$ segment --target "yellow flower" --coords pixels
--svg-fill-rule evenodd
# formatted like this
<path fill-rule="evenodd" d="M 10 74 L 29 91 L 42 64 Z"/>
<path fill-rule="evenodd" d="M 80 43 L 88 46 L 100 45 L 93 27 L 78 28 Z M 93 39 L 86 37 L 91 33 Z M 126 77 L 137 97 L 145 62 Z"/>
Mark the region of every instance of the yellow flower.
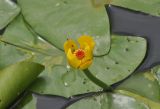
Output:
<path fill-rule="evenodd" d="M 80 46 L 77 45 L 73 40 L 69 39 L 67 39 L 67 40 L 64 44 L 64 48 L 67 58 L 68 62 L 71 67 L 83 70 L 89 67 L 91 64 L 93 60 L 93 51 L 95 44 L 95 43 L 91 36 L 87 36 L 85 35 L 80 37 L 79 36 L 78 42 Z"/>

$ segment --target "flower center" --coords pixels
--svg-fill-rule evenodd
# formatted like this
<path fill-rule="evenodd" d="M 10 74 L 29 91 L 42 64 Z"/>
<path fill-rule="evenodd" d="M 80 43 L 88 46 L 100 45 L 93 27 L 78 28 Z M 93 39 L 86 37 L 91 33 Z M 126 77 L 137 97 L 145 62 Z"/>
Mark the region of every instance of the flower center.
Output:
<path fill-rule="evenodd" d="M 85 57 L 85 53 L 84 50 L 80 49 L 79 49 L 75 51 L 75 54 L 77 58 L 81 60 L 82 59 Z"/>

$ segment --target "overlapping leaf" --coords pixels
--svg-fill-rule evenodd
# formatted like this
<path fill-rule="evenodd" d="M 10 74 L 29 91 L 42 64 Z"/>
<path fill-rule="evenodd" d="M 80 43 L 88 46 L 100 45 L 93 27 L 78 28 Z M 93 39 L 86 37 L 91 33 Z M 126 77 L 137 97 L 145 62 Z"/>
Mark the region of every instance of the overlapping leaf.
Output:
<path fill-rule="evenodd" d="M 89 69 L 96 77 L 105 83 L 109 85 L 110 85 L 123 79 L 132 73 L 138 66 L 142 61 L 145 55 L 146 51 L 146 43 L 145 39 L 137 37 L 128 37 L 122 36 L 124 37 L 116 36 L 112 36 L 112 40 L 111 49 L 108 55 L 103 56 L 99 57 L 95 57 L 94 60 L 93 64 Z"/>
<path fill-rule="evenodd" d="M 138 73 L 133 75 L 121 84 L 115 91 L 124 95 L 114 94 L 106 94 L 100 95 L 96 97 L 93 97 L 88 99 L 84 99 L 68 107 L 68 109 L 75 109 L 79 108 L 96 109 L 119 109 L 123 108 L 127 109 L 131 108 L 136 109 L 159 109 L 160 104 L 159 101 L 160 100 L 159 93 L 160 88 L 157 80 L 156 79 L 154 72 L 148 71 L 149 72 Z M 126 101 L 126 105 L 125 103 Z M 105 95 L 105 98 L 104 96 Z M 127 99 L 129 100 L 126 100 Z"/>
<path fill-rule="evenodd" d="M 69 97 L 73 95 L 89 92 L 101 90 L 102 88 L 98 86 L 88 79 L 82 71 L 74 70 L 75 69 L 70 69 L 70 70 L 63 66 L 56 66 L 51 69 L 49 69 L 42 73 L 42 74 L 32 86 L 30 89 L 31 90 L 38 93 L 45 94 L 59 95 L 62 96 Z M 21 109 L 25 109 L 25 108 L 30 106 L 30 109 L 35 109 L 35 107 L 33 104 L 34 100 L 32 99 L 28 100 L 30 101 L 24 100 L 21 105 Z M 29 99 L 31 95 L 29 95 L 26 99 L 29 97 Z M 23 105 L 24 104 L 25 104 L 27 105 Z M 26 103 L 27 101 L 27 104 Z"/>
<path fill-rule="evenodd" d="M 78 102 L 74 104 L 67 108 L 68 109 L 149 109 L 149 107 L 143 103 L 138 101 L 137 102 L 135 98 L 134 100 L 134 98 L 119 94 L 107 93 L 109 94 L 102 94 L 102 95 L 89 98 L 81 100 Z"/>
<path fill-rule="evenodd" d="M 13 46 L 2 43 L 0 43 L 0 69 L 1 69 L 7 66 L 23 60 L 30 58 L 30 56 L 29 56 L 17 48 Z"/>
<path fill-rule="evenodd" d="M 0 108 L 3 109 L 7 108 L 10 104 L 10 103 L 14 101 L 17 96 L 23 92 L 36 78 L 44 68 L 42 65 L 36 63 L 28 62 L 22 61 L 24 62 L 21 62 L 17 63 L 5 68 L 0 71 Z"/>
<path fill-rule="evenodd" d="M 141 12 L 150 13 L 148 14 L 159 16 L 160 14 L 160 1 L 158 0 L 133 0 L 135 1 L 131 0 L 112 0 L 111 3 L 112 4 L 124 7 L 138 11 L 143 11 Z"/>
<path fill-rule="evenodd" d="M 66 38 L 71 38 L 76 40 L 80 35 L 89 35 L 94 37 L 96 42 L 95 56 L 96 55 L 102 55 L 106 54 L 109 50 L 110 49 L 110 45 L 109 24 L 107 15 L 105 9 L 104 4 L 103 2 L 100 6 L 90 0 L 69 0 L 71 1 L 63 0 L 18 0 L 18 2 L 22 9 L 22 12 L 26 20 L 36 32 L 46 40 L 57 47 L 61 49 L 63 49 L 63 43 L 68 39 Z"/>
<path fill-rule="evenodd" d="M 16 17 L 20 11 L 19 5 L 18 7 L 14 2 L 13 2 L 10 0 L 0 0 L 0 29 L 4 28 L 4 27 Z"/>
<path fill-rule="evenodd" d="M 32 32 L 30 32 L 26 26 L 26 25 L 21 15 L 17 16 L 13 21 L 13 22 L 10 23 L 6 29 L 3 35 L 2 39 L 14 44 L 22 46 L 33 46 L 36 39 L 35 40 L 36 36 L 33 35 Z"/>
<path fill-rule="evenodd" d="M 160 100 L 160 87 L 156 78 L 156 76 L 153 72 L 149 71 L 148 72 L 138 73 L 133 75 L 119 86 L 119 87 L 116 88 L 119 90 L 126 90 L 131 92 L 142 96 L 154 101 L 159 102 Z"/>

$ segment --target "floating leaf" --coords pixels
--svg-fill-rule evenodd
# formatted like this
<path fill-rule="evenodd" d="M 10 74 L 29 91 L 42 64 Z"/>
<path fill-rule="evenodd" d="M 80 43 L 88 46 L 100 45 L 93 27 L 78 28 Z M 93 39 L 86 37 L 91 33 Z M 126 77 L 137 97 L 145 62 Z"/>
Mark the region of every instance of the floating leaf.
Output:
<path fill-rule="evenodd" d="M 96 44 L 95 55 L 102 55 L 106 54 L 109 50 L 110 46 L 109 23 L 106 11 L 104 5 L 104 0 L 100 6 L 90 0 L 69 0 L 71 1 L 63 0 L 33 0 L 18 0 L 18 2 L 22 9 L 22 13 L 24 16 L 26 20 L 36 32 L 46 40 L 57 47 L 61 49 L 63 49 L 63 45 L 67 38 L 77 39 L 80 36 L 85 34 L 88 35 L 92 36 L 95 38 Z"/>
<path fill-rule="evenodd" d="M 146 51 L 146 43 L 145 39 L 138 37 L 132 37 L 122 36 L 124 37 L 118 36 L 112 36 L 112 40 L 111 49 L 108 55 L 103 56 L 99 57 L 95 57 L 94 60 L 93 64 L 89 69 L 98 79 L 109 85 L 110 85 L 119 81 L 125 78 L 132 73 L 136 69 L 143 59 L 145 55 Z"/>
<path fill-rule="evenodd" d="M 142 96 L 154 101 L 159 102 L 160 102 L 160 87 L 156 78 L 156 77 L 153 72 L 149 71 L 147 72 L 143 72 L 137 73 L 133 75 L 117 87 L 117 90 L 126 90 L 131 92 Z"/>
<path fill-rule="evenodd" d="M 16 105 L 16 107 L 14 108 L 19 109 L 36 109 L 36 98 L 31 96 L 31 94 L 26 95 L 28 96 L 24 96 L 26 97 L 22 99 L 21 104 Z M 31 102 L 31 100 L 32 100 L 32 101 Z"/>
<path fill-rule="evenodd" d="M 4 28 L 4 27 L 16 17 L 20 11 L 20 9 L 15 3 L 10 0 L 0 0 L 0 29 Z"/>
<path fill-rule="evenodd" d="M 34 43 L 36 36 L 33 35 L 32 32 L 30 32 L 28 28 L 27 28 L 25 23 L 21 15 L 18 16 L 9 24 L 4 33 L 2 39 L 6 41 L 17 45 L 24 46 L 33 46 L 34 44 Z"/>
<path fill-rule="evenodd" d="M 70 69 L 69 71 L 66 67 L 62 66 L 56 66 L 49 70 L 45 70 L 41 75 L 31 87 L 30 90 L 31 90 L 38 93 L 45 94 L 59 95 L 62 96 L 69 97 L 73 95 L 89 92 L 101 90 L 101 88 L 93 83 L 87 78 L 83 72 L 76 70 Z M 30 109 L 35 109 L 33 104 L 34 100 L 32 99 L 28 100 L 24 100 L 20 105 L 20 108 L 23 109 L 27 109 L 24 107 L 29 107 L 30 104 Z M 27 95 L 29 96 L 23 99 L 26 99 L 32 95 Z"/>
<path fill-rule="evenodd" d="M 101 88 L 90 81 L 85 75 L 82 71 L 71 69 L 67 69 L 66 67 L 62 66 L 56 66 L 51 69 L 49 69 L 42 73 L 42 74 L 37 81 L 30 89 L 35 92 L 41 93 L 58 95 L 62 96 L 69 97 L 73 95 L 89 92 L 100 90 Z"/>
<path fill-rule="evenodd" d="M 117 80 L 112 80 L 112 78 L 118 78 L 120 80 L 124 78 L 130 74 L 138 65 L 142 60 L 145 54 L 146 48 L 146 42 L 143 38 L 129 37 L 113 37 L 112 49 L 108 55 L 101 57 L 97 57 L 95 58 L 99 58 L 94 60 L 96 63 L 93 64 L 97 65 L 94 67 L 101 70 L 97 72 L 97 74 L 102 72 L 103 71 L 104 72 L 103 76 L 102 73 L 103 79 L 99 79 L 105 81 L 105 83 L 110 82 L 110 84 L 117 82 Z M 97 91 L 101 89 L 93 83 L 86 77 L 84 73 L 76 70 L 70 70 L 67 73 L 68 69 L 62 66 L 58 66 L 51 69 L 46 70 L 32 87 L 31 90 L 43 94 L 50 94 L 63 96 L 68 97 L 77 94 L 79 94 L 93 91 Z M 115 72 L 115 68 L 117 68 L 117 73 L 119 73 L 115 76 L 116 72 L 112 77 L 108 77 L 108 76 L 106 72 L 108 71 L 110 74 L 110 69 L 105 69 L 105 70 L 99 69 L 102 68 L 107 68 L 102 65 L 106 65 L 107 62 L 113 66 L 114 65 L 113 71 L 114 70 Z M 98 59 L 102 60 L 97 64 Z M 104 61 L 104 57 L 109 60 Z M 125 77 L 123 77 L 123 78 L 119 76 L 120 74 Z M 114 62 L 118 61 L 119 63 L 117 64 Z M 29 104 L 32 104 L 32 101 L 30 101 Z M 130 61 L 134 61 L 131 64 Z M 123 74 L 126 72 L 127 70 L 127 74 Z M 129 68 L 126 70 L 127 66 Z M 125 60 L 123 59 L 125 56 Z M 92 68 L 94 65 L 90 67 Z M 130 70 L 132 71 L 128 71 L 128 69 Z M 93 73 L 96 71 L 92 71 Z M 100 64 L 101 61 L 102 64 Z M 122 72 L 118 72 L 118 71 L 120 71 Z M 114 60 L 111 59 L 116 59 Z M 123 64 L 121 65 L 118 64 Z"/>
<path fill-rule="evenodd" d="M 1 49 L 0 47 L 1 53 L 0 55 L 2 66 L 22 60 L 27 58 L 33 61 L 41 63 L 44 59 L 46 64 L 47 59 L 49 61 L 47 62 L 51 64 L 52 60 L 55 60 L 55 57 L 57 60 L 60 59 L 55 56 L 62 55 L 62 52 L 44 41 L 44 40 L 40 38 L 34 33 L 30 29 L 23 19 L 21 15 L 18 15 L 15 20 L 6 28 L 5 32 L 1 38 L 1 40 L 5 42 L 7 44 L 1 44 Z M 8 58 L 4 58 L 7 56 L 8 56 Z M 11 54 L 13 55 L 10 55 Z"/>
<path fill-rule="evenodd" d="M 128 96 L 135 98 L 137 101 L 145 103 L 149 108 L 150 109 L 159 109 L 160 105 L 160 103 L 159 102 L 155 102 L 151 100 L 139 95 L 128 91 L 122 90 L 117 90 L 119 91 L 115 91 L 122 94 Z"/>
<path fill-rule="evenodd" d="M 18 49 L 17 48 L 10 45 L 5 44 L 1 43 L 0 44 L 0 69 L 1 69 L 7 66 L 15 63 L 26 59 L 29 58 L 31 58 L 23 52 Z"/>
<path fill-rule="evenodd" d="M 0 71 L 0 108 L 3 109 L 7 108 L 11 102 L 13 102 L 17 96 L 23 92 L 36 78 L 44 68 L 42 65 L 36 63 L 28 62 L 23 61 L 12 65 L 5 68 Z"/>
<path fill-rule="evenodd" d="M 128 8 L 138 11 L 146 12 L 147 13 L 151 13 L 149 14 L 154 15 L 159 16 L 160 14 L 160 1 L 158 0 L 112 0 L 111 3 L 112 4 Z"/>
<path fill-rule="evenodd" d="M 108 93 L 110 94 L 104 94 L 81 100 L 75 103 L 66 109 L 149 109 L 149 107 L 147 107 L 144 103 L 136 101 L 136 99 L 124 95 L 118 94 Z"/>

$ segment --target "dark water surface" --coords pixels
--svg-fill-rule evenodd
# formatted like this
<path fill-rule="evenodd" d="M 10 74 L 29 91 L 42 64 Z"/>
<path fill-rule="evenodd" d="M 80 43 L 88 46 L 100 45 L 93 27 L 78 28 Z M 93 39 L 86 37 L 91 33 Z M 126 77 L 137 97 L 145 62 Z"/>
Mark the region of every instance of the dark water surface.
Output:
<path fill-rule="evenodd" d="M 160 17 L 152 16 L 148 14 L 124 8 L 116 6 L 110 5 L 106 7 L 109 17 L 111 25 L 111 33 L 115 34 L 128 35 L 134 35 L 135 38 L 135 36 L 144 37 L 147 41 L 147 53 L 145 58 L 141 65 L 137 68 L 136 72 L 139 72 L 147 70 L 155 66 L 156 65 L 160 64 L 160 49 L 159 51 L 160 45 Z"/>

